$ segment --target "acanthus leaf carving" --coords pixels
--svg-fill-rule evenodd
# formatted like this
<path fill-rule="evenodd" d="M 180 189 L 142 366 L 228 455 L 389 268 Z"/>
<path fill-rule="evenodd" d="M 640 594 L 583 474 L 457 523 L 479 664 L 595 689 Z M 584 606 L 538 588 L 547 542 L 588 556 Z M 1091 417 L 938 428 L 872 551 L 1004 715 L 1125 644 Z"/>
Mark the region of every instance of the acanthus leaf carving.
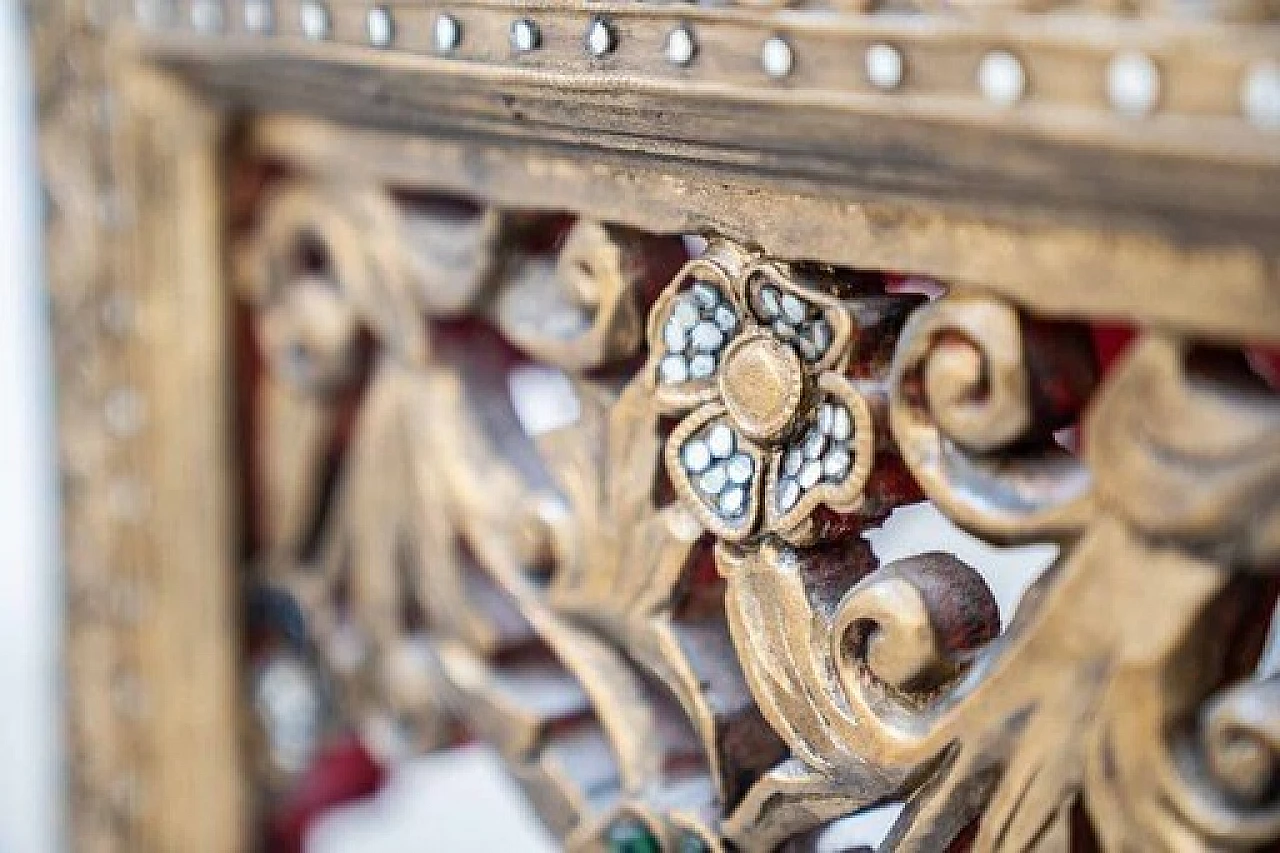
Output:
<path fill-rule="evenodd" d="M 386 706 L 465 719 L 497 744 L 572 848 L 591 848 L 624 829 L 674 843 L 764 851 L 853 812 L 894 799 L 907 802 L 883 849 L 937 851 L 970 830 L 977 850 L 1061 849 L 1083 815 L 1107 849 L 1241 848 L 1275 838 L 1273 682 L 1242 682 L 1232 634 L 1267 596 L 1264 577 L 1275 557 L 1276 397 L 1233 374 L 1199 370 L 1184 343 L 1147 332 L 1104 380 L 1080 325 L 1043 322 L 991 296 L 959 290 L 927 302 L 839 270 L 776 260 L 720 238 L 673 274 L 679 241 L 582 221 L 566 224 L 558 255 L 530 249 L 513 219 L 482 209 L 463 230 L 484 258 L 431 260 L 433 242 L 396 243 L 430 220 L 388 194 L 364 188 L 355 197 L 264 232 L 262 258 L 285 258 L 300 232 L 345 241 L 379 221 L 400 237 L 327 254 L 337 287 L 305 269 L 285 288 L 254 289 L 281 405 L 266 410 L 277 468 L 269 499 L 281 517 L 273 543 L 299 560 L 300 531 L 322 497 L 316 460 L 343 434 L 343 404 L 357 407 L 322 562 L 321 587 L 303 595 L 317 628 L 332 629 L 333 593 L 344 571 L 345 614 L 366 626 Z M 918 489 L 955 523 L 993 543 L 1054 542 L 1062 551 L 1003 629 L 993 595 L 978 571 L 950 554 L 926 553 L 881 564 L 858 534 Z M 508 370 L 531 363 L 563 379 L 573 415 L 531 434 L 509 401 Z M 421 297 L 431 271 L 457 271 L 459 290 Z M 405 626 L 397 612 L 406 596 L 423 609 L 426 625 Z M 883 485 L 884 469 L 911 474 L 912 489 Z M 1160 606 L 1136 620 L 1132 615 L 1157 589 Z M 411 643 L 426 649 L 413 683 Z M 372 335 L 376 356 L 357 350 L 360 334 Z M 402 576 L 406 540 L 413 584 Z"/>

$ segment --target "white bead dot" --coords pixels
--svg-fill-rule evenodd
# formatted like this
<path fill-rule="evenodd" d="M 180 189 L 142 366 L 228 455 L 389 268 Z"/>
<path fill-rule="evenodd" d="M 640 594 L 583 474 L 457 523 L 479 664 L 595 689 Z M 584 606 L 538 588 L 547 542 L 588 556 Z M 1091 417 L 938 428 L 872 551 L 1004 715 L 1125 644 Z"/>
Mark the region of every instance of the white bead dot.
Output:
<path fill-rule="evenodd" d="M 1020 61 L 1011 53 L 1001 50 L 994 50 L 984 56 L 979 66 L 978 77 L 979 86 L 985 98 L 996 105 L 1007 107 L 1016 104 L 1024 96 L 1026 88 L 1026 74 Z"/>
<path fill-rule="evenodd" d="M 891 45 L 878 42 L 868 47 L 865 57 L 865 66 L 868 79 L 875 88 L 888 91 L 897 88 L 902 82 L 904 70 L 903 58 L 900 51 Z"/>
<path fill-rule="evenodd" d="M 750 456 L 744 453 L 737 453 L 729 460 L 727 471 L 730 479 L 734 484 L 745 485 L 750 481 L 754 471 L 754 461 Z"/>
<path fill-rule="evenodd" d="M 273 9 L 269 0 L 246 0 L 244 7 L 244 21 L 245 27 L 250 33 L 262 35 L 270 33 L 273 29 L 274 19 Z"/>
<path fill-rule="evenodd" d="M 669 32 L 666 38 L 664 46 L 664 55 L 668 62 L 675 65 L 682 66 L 688 65 L 693 59 L 696 53 L 696 43 L 690 28 L 683 26 L 679 26 Z"/>
<path fill-rule="evenodd" d="M 373 46 L 382 48 L 390 45 L 394 36 L 394 23 L 390 12 L 387 8 L 380 6 L 375 6 L 368 11 L 366 19 L 366 26 L 369 43 Z"/>
<path fill-rule="evenodd" d="M 163 26 L 169 23 L 171 19 L 172 10 L 168 3 L 157 0 L 134 0 L 134 15 L 144 27 L 153 28 Z"/>
<path fill-rule="evenodd" d="M 590 24 L 587 33 L 585 42 L 587 50 L 593 57 L 602 58 L 612 52 L 616 46 L 616 36 L 608 22 L 600 18 L 596 18 Z"/>
<path fill-rule="evenodd" d="M 705 282 L 696 282 L 691 289 L 692 294 L 702 308 L 708 310 L 714 309 L 719 304 L 720 299 L 717 291 L 715 287 Z"/>
<path fill-rule="evenodd" d="M 823 471 L 826 476 L 837 480 L 843 478 L 851 467 L 852 459 L 848 451 L 842 448 L 836 448 L 823 461 Z"/>
<path fill-rule="evenodd" d="M 1110 103 L 1117 112 L 1128 118 L 1140 118 L 1150 113 L 1158 102 L 1160 87 L 1160 75 L 1155 63 L 1145 54 L 1138 52 L 1122 52 L 1112 58 L 1107 67 L 1107 92 Z"/>
<path fill-rule="evenodd" d="M 659 370 L 662 381 L 666 384 L 678 384 L 687 380 L 690 372 L 690 366 L 680 355 L 672 354 L 662 359 L 659 365 Z"/>
<path fill-rule="evenodd" d="M 805 462 L 800 471 L 797 479 L 802 488 L 809 489 L 816 485 L 821 477 L 822 471 L 822 464 L 815 460 Z"/>
<path fill-rule="evenodd" d="M 731 518 L 740 515 L 745 506 L 746 498 L 746 490 L 736 485 L 724 491 L 720 497 L 719 506 L 722 515 Z"/>
<path fill-rule="evenodd" d="M 510 33 L 510 41 L 513 49 L 518 52 L 525 53 L 535 50 L 540 46 L 541 40 L 540 30 L 534 21 L 527 19 L 521 19 L 513 22 Z"/>
<path fill-rule="evenodd" d="M 1280 130 L 1280 64 L 1268 61 L 1264 61 L 1253 66 L 1244 79 L 1240 93 L 1241 107 L 1249 121 L 1261 128 L 1269 130 Z"/>
<path fill-rule="evenodd" d="M 320 2 L 305 2 L 300 9 L 300 21 L 302 32 L 305 38 L 312 41 L 319 41 L 328 38 L 330 25 L 328 9 Z"/>
<path fill-rule="evenodd" d="M 735 446 L 733 431 L 726 425 L 721 422 L 712 427 L 707 436 L 707 442 L 713 456 L 718 459 L 723 459 L 728 457 L 733 453 Z"/>
<path fill-rule="evenodd" d="M 452 15 L 442 14 L 436 18 L 433 30 L 434 44 L 437 52 L 446 53 L 453 51 L 458 47 L 461 41 L 461 25 Z"/>
<path fill-rule="evenodd" d="M 777 495 L 777 504 L 780 511 L 786 512 L 793 508 L 800 498 L 801 490 L 800 486 L 795 479 L 786 478 L 779 481 Z"/>
<path fill-rule="evenodd" d="M 686 331 L 691 330 L 700 319 L 700 313 L 697 305 L 690 297 L 682 296 L 676 300 L 671 313 L 672 320 L 677 323 Z"/>
<path fill-rule="evenodd" d="M 692 358 L 689 362 L 689 376 L 697 380 L 704 380 L 709 378 L 714 373 L 716 365 L 715 359 L 711 355 L 704 353 L 700 353 Z"/>
<path fill-rule="evenodd" d="M 852 420 L 849 411 L 842 406 L 836 406 L 833 415 L 831 435 L 836 441 L 846 441 L 852 436 L 853 430 Z"/>
<path fill-rule="evenodd" d="M 803 301 L 791 294 L 787 293 L 782 295 L 781 302 L 781 306 L 782 312 L 791 323 L 796 324 L 803 322 L 806 317 L 807 311 L 807 306 Z"/>
<path fill-rule="evenodd" d="M 192 24 L 197 30 L 207 33 L 215 33 L 221 31 L 224 25 L 224 19 L 223 8 L 220 0 L 196 0 L 191 7 L 191 16 Z"/>
<path fill-rule="evenodd" d="M 713 496 L 720 494 L 727 484 L 728 477 L 726 467 L 722 462 L 713 466 L 700 476 L 698 480 L 698 487 L 705 494 Z"/>
<path fill-rule="evenodd" d="M 818 429 L 812 429 L 807 436 L 805 440 L 804 449 L 805 457 L 811 460 L 815 460 L 821 457 L 826 448 L 827 438 L 826 434 Z"/>
<path fill-rule="evenodd" d="M 765 287 L 760 290 L 759 299 L 763 311 L 766 317 L 771 319 L 780 313 L 779 292 L 774 287 Z"/>
<path fill-rule="evenodd" d="M 793 69 L 794 61 L 793 51 L 787 41 L 780 37 L 772 36 L 763 43 L 761 54 L 761 62 L 763 69 L 767 75 L 775 79 L 780 79 L 789 75 Z"/>
<path fill-rule="evenodd" d="M 697 350 L 705 352 L 715 352 L 722 346 L 724 339 L 724 334 L 714 322 L 704 321 L 697 324 L 690 334 L 690 341 Z"/>
<path fill-rule="evenodd" d="M 711 452 L 704 440 L 694 440 L 684 446 L 682 453 L 682 460 L 686 469 L 691 473 L 696 474 L 701 473 L 707 469 L 711 461 Z"/>
<path fill-rule="evenodd" d="M 787 452 L 783 461 L 783 467 L 784 473 L 790 476 L 797 474 L 804 461 L 804 453 L 802 447 L 791 447 Z"/>
<path fill-rule="evenodd" d="M 668 319 L 663 331 L 664 342 L 668 350 L 674 352 L 683 352 L 688 344 L 688 329 L 673 317 Z"/>

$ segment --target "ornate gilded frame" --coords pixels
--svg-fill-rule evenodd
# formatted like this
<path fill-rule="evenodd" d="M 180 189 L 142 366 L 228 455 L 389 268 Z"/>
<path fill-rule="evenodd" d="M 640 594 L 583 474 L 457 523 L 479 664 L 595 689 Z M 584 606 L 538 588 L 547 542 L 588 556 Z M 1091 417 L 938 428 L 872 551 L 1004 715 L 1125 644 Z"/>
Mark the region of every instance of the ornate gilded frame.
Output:
<path fill-rule="evenodd" d="M 424 742 L 438 741 L 457 717 L 496 744 L 569 846 L 617 845 L 620 828 L 675 848 L 811 849 L 834 820 L 880 802 L 906 800 L 888 849 L 1066 850 L 1086 836 L 1106 850 L 1257 849 L 1280 838 L 1280 681 L 1250 676 L 1271 616 L 1280 543 L 1280 401 L 1251 368 L 1280 342 L 1280 24 L 1270 3 L 1100 5 L 1028 2 L 807 7 L 507 0 L 377 4 L 343 0 L 96 0 L 28 5 L 40 110 L 63 469 L 75 850 L 223 850 L 247 843 L 257 756 L 248 750 L 241 598 L 247 577 L 289 590 L 349 708 L 415 721 Z M 933 553 L 880 565 L 858 534 L 919 496 L 989 543 L 1054 542 L 1061 555 L 1003 630 L 986 584 L 961 560 Z M 466 360 L 496 332 L 520 357 L 568 376 L 579 413 L 542 434 L 497 440 L 473 399 L 493 377 Z M 318 558 L 301 544 L 320 497 L 316 463 L 344 417 L 355 419 L 339 501 Z M 412 539 L 430 644 L 402 630 L 397 536 Z M 288 260 L 301 231 L 322 240 L 337 291 L 317 298 Z M 268 366 L 250 394 L 236 370 L 236 299 L 252 317 Z M 346 672 L 331 646 L 347 627 L 331 605 L 341 561 L 365 651 Z M 551 254 L 527 250 L 530 210 L 574 215 Z M 1123 325 L 1135 340 L 1103 376 L 1088 326 Z M 260 477 L 258 550 L 241 554 L 245 471 Z M 711 489 L 700 454 L 729 430 L 738 452 Z M 481 212 L 462 223 L 418 202 L 424 192 L 469 198 Z M 805 487 L 788 454 L 811 438 L 824 469 Z M 243 164 L 287 172 L 258 195 Z M 343 396 L 363 358 L 359 411 L 343 415 Z M 724 325 L 705 347 L 682 338 L 713 318 Z M 801 305 L 791 326 L 768 304 L 787 295 Z M 458 342 L 445 331 L 465 320 L 490 331 Z M 237 445 L 235 425 L 252 413 L 256 432 Z"/>

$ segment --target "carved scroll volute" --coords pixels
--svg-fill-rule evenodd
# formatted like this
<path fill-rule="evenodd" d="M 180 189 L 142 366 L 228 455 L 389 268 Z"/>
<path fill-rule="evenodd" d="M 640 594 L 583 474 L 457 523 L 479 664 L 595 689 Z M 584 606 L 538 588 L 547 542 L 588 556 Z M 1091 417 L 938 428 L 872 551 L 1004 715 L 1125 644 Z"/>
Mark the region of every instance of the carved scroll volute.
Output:
<path fill-rule="evenodd" d="M 897 561 L 870 573 L 837 600 L 828 600 L 810 578 L 841 568 L 851 572 L 869 557 L 854 550 L 815 554 L 767 544 L 750 554 L 720 549 L 719 566 L 730 582 L 726 601 L 732 630 L 753 693 L 763 713 L 799 758 L 820 774 L 832 779 L 856 779 L 870 802 L 895 792 L 932 757 L 933 716 L 925 712 L 940 690 L 962 674 L 978 650 L 995 637 L 1000 618 L 989 589 L 977 573 L 951 555 L 932 553 Z"/>
<path fill-rule="evenodd" d="M 260 306 L 273 304 L 296 284 L 301 274 L 315 273 L 313 279 L 331 286 L 387 351 L 412 363 L 421 363 L 425 357 L 427 341 L 405 265 L 400 240 L 404 222 L 391 198 L 379 188 L 356 185 L 317 183 L 299 180 L 275 188 L 263 205 L 261 226 L 245 257 L 249 299 Z"/>
<path fill-rule="evenodd" d="M 1093 503 L 1088 470 L 1054 441 L 1053 430 L 1066 424 L 1086 398 L 1094 379 L 1093 357 L 1086 336 L 1063 329 L 1030 338 L 1020 313 L 1006 303 L 975 295 L 944 298 L 918 311 L 905 327 L 894 359 L 890 424 L 902 457 L 928 497 L 955 522 L 980 535 L 1002 542 L 1055 540 L 1079 531 L 1091 516 Z M 1042 395 L 1046 377 L 1063 390 L 1056 395 Z"/>
<path fill-rule="evenodd" d="M 1225 559 L 1272 570 L 1280 556 L 1280 410 L 1274 394 L 1248 373 L 1246 365 L 1223 356 L 1207 357 L 1203 372 L 1198 373 L 1186 346 L 1165 336 L 1151 335 L 1136 345 L 1112 383 L 1100 394 L 1090 418 L 1087 451 L 1100 499 L 1138 528 L 1156 537 L 1171 537 L 1192 546 L 1208 546 Z"/>
<path fill-rule="evenodd" d="M 644 332 L 643 301 L 683 261 L 684 247 L 677 238 L 655 236 L 582 218 L 572 225 L 555 259 L 513 253 L 505 260 L 507 277 L 489 310 L 490 316 L 510 341 L 532 356 L 570 371 L 588 370 L 632 357 L 640 348 Z"/>

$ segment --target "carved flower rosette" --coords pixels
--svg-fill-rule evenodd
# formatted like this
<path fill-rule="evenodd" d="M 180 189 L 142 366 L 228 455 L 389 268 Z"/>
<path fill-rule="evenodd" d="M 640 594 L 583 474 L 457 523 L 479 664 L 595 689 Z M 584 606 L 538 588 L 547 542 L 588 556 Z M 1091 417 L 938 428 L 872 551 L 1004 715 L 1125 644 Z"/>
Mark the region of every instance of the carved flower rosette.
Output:
<path fill-rule="evenodd" d="M 706 528 L 725 541 L 739 543 L 758 535 L 775 534 L 792 542 L 804 539 L 807 519 L 820 504 L 842 513 L 858 508 L 873 459 L 873 427 L 868 403 L 842 374 L 856 330 L 837 296 L 782 263 L 755 260 L 721 243 L 685 265 L 654 306 L 648 327 L 649 357 L 645 375 L 660 411 L 683 417 L 669 437 L 664 453 L 667 472 L 677 493 Z"/>

